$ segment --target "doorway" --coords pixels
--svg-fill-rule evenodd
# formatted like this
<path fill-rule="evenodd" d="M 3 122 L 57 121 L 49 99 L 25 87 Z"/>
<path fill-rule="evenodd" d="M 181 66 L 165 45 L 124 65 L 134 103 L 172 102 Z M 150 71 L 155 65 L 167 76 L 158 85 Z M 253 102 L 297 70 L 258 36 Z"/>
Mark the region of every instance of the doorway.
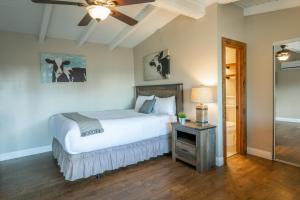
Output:
<path fill-rule="evenodd" d="M 246 44 L 242 42 L 237 41 L 225 38 L 222 38 L 222 66 L 223 108 L 223 133 L 224 155 L 224 161 L 226 165 L 227 158 L 236 154 L 246 154 L 247 149 L 246 140 Z"/>

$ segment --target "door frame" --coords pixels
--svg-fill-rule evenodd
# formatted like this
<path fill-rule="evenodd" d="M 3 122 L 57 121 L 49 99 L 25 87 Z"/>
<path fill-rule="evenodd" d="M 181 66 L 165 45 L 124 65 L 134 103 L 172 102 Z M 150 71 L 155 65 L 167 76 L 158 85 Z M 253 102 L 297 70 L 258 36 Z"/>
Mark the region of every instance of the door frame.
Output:
<path fill-rule="evenodd" d="M 236 104 L 237 108 L 237 121 L 236 125 L 237 135 L 236 140 L 237 138 L 237 153 L 244 155 L 247 153 L 247 119 L 246 112 L 247 114 L 246 93 L 246 64 L 247 56 L 246 58 L 247 51 L 247 47 L 246 43 L 222 37 L 222 103 L 222 108 L 223 114 L 222 118 L 223 132 L 223 150 L 224 164 L 227 165 L 227 138 L 226 133 L 227 129 L 226 124 L 226 70 L 225 72 L 226 66 L 226 47 L 229 47 L 237 49 L 237 67 L 236 71 L 237 77 L 236 75 L 237 85 L 237 100 Z"/>

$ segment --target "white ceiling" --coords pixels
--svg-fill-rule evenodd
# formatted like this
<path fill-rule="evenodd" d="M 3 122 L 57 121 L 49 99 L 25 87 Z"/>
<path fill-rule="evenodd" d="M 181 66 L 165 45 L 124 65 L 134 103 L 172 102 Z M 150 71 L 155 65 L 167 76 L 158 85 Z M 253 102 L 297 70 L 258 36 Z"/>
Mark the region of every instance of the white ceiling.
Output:
<path fill-rule="evenodd" d="M 0 0 L 0 31 L 8 31 L 13 32 L 33 34 L 38 36 L 40 32 L 43 15 L 45 9 L 45 5 L 32 3 L 31 0 Z M 52 10 L 46 37 L 63 39 L 78 40 L 89 28 L 89 26 L 85 27 L 76 26 L 86 13 L 85 9 L 75 6 L 55 5 Z M 118 45 L 120 46 L 131 47 L 135 46 L 158 29 L 166 24 L 176 17 L 179 13 L 170 12 L 165 10 L 161 11 L 154 16 L 141 26 L 138 26 L 134 32 Z M 110 45 L 110 42 L 125 28 L 129 26 L 111 17 L 110 17 L 105 20 L 98 23 L 88 37 L 87 42 L 92 42 Z M 120 7 L 117 9 L 134 18 L 147 6 L 147 3 Z M 71 0 L 69 1 L 84 2 L 84 0 Z"/>
<path fill-rule="evenodd" d="M 300 41 L 298 41 L 289 43 L 286 44 L 288 49 L 295 52 L 300 53 Z"/>
<path fill-rule="evenodd" d="M 79 47 L 86 42 L 100 43 L 108 45 L 112 49 L 119 46 L 130 47 L 134 47 L 155 32 L 164 26 L 179 15 L 183 15 L 197 19 L 205 15 L 205 8 L 212 3 L 220 3 L 224 4 L 232 2 L 237 0 L 157 0 L 151 4 L 143 4 L 118 7 L 119 10 L 139 21 L 137 25 L 131 27 L 111 17 L 98 23 L 94 21 L 87 27 L 77 27 L 78 23 L 86 13 L 84 8 L 74 6 L 34 4 L 29 0 L 0 0 L 0 31 L 6 31 L 33 34 L 36 35 L 41 42 L 48 38 L 68 39 L 77 41 Z M 83 0 L 68 0 L 76 2 L 86 2 Z"/>
<path fill-rule="evenodd" d="M 274 1 L 279 1 L 277 0 L 240 0 L 236 2 L 236 6 L 237 5 L 243 8 L 247 8 L 255 6 L 262 4 L 267 3 Z"/>
<path fill-rule="evenodd" d="M 234 3 L 244 9 L 244 15 L 246 16 L 253 15 L 281 10 L 300 6 L 300 0 L 240 0 Z"/>
<path fill-rule="evenodd" d="M 86 13 L 84 8 L 73 6 L 56 5 L 52 6 L 32 3 L 31 0 L 0 0 L 0 31 L 6 31 L 33 34 L 42 41 L 48 37 L 53 38 L 75 40 L 80 46 L 87 42 L 99 43 L 108 45 L 112 49 L 119 46 L 130 47 L 134 47 L 155 32 L 164 26 L 179 15 L 183 15 L 197 19 L 205 15 L 205 8 L 212 3 L 218 3 L 225 4 L 233 2 L 242 7 L 246 13 L 257 13 L 257 6 L 260 13 L 262 9 L 258 6 L 263 6 L 267 5 L 268 11 L 271 3 L 277 3 L 275 6 L 277 10 L 284 1 L 286 7 L 300 5 L 300 0 L 208 0 L 157 0 L 151 4 L 142 4 L 119 7 L 117 9 L 138 20 L 138 24 L 132 27 L 125 24 L 111 17 L 109 17 L 105 20 L 98 23 L 94 22 L 86 27 L 82 27 L 76 26 Z M 70 0 L 68 1 L 84 2 L 84 0 Z"/>
<path fill-rule="evenodd" d="M 41 17 L 43 13 L 43 7 L 39 5 L 37 6 L 33 6 L 29 1 L 25 0 L 1 0 L 0 3 L 0 29 L 3 31 L 9 31 L 35 34 L 39 32 L 39 28 L 41 23 Z"/>

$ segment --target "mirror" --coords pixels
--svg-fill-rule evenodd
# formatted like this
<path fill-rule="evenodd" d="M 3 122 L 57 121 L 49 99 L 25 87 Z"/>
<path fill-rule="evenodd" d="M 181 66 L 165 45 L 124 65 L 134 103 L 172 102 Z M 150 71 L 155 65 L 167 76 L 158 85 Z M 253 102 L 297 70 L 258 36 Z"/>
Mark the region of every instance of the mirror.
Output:
<path fill-rule="evenodd" d="M 299 39 L 276 43 L 273 47 L 274 49 L 274 154 L 276 160 L 295 165 L 300 166 L 300 37 Z"/>

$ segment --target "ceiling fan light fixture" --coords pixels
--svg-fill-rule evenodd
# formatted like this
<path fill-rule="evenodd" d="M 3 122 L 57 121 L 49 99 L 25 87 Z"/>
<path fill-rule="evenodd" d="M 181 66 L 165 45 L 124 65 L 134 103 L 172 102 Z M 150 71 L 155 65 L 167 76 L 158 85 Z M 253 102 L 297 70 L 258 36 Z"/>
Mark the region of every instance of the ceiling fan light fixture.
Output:
<path fill-rule="evenodd" d="M 96 5 L 91 5 L 93 6 L 89 6 L 88 5 L 87 10 L 89 14 L 92 18 L 98 20 L 96 21 L 104 20 L 111 14 L 111 10 L 108 8 L 104 6 Z"/>
<path fill-rule="evenodd" d="M 290 55 L 290 52 L 287 48 L 286 50 L 286 45 L 282 45 L 280 46 L 282 49 L 276 53 L 276 58 L 280 61 L 285 61 L 289 59 Z"/>

